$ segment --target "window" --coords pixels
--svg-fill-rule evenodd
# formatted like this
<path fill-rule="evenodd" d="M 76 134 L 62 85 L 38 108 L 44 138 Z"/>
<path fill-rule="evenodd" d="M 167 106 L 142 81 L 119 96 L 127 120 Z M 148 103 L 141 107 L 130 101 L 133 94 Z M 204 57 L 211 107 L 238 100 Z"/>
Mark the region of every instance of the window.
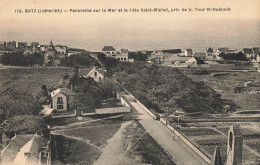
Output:
<path fill-rule="evenodd" d="M 233 137 L 233 133 L 231 132 L 230 131 L 229 142 L 229 149 L 232 150 Z"/>
<path fill-rule="evenodd" d="M 57 109 L 63 109 L 63 105 L 62 104 L 58 104 L 60 105 L 57 105 Z"/>
<path fill-rule="evenodd" d="M 62 97 L 58 97 L 57 100 L 58 102 L 62 102 L 62 100 L 63 102 Z"/>
<path fill-rule="evenodd" d="M 99 77 L 99 81 L 101 81 L 101 77 Z"/>
<path fill-rule="evenodd" d="M 94 72 L 94 76 L 96 77 L 97 76 L 97 72 Z"/>
<path fill-rule="evenodd" d="M 126 58 L 123 59 L 126 60 Z"/>

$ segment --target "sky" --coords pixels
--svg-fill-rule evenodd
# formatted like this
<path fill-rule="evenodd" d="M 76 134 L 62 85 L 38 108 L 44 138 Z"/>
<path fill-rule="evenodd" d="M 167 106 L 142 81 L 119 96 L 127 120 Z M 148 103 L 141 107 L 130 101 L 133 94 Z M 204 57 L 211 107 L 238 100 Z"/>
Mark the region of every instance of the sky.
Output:
<path fill-rule="evenodd" d="M 94 0 L 25 0 L 0 0 L 0 18 L 1 22 L 0 29 L 0 41 L 6 41 L 11 40 L 32 42 L 35 41 L 46 44 L 52 39 L 54 43 L 64 44 L 68 46 L 94 50 L 99 50 L 105 45 L 114 45 L 119 48 L 125 46 L 130 45 L 131 49 L 145 49 L 146 45 L 141 43 L 150 41 L 150 46 L 157 44 L 151 42 L 156 42 L 155 38 L 149 38 L 153 33 L 157 33 L 156 39 L 163 41 L 162 37 L 167 37 L 167 33 L 173 31 L 175 33 L 183 30 L 181 26 L 189 26 L 195 22 L 199 22 L 202 24 L 208 20 L 223 20 L 245 20 L 260 19 L 260 0 L 169 0 Z M 152 8 L 168 8 L 169 10 L 177 8 L 180 10 L 183 8 L 192 8 L 192 12 L 150 12 L 117 12 L 113 13 L 109 12 L 75 13 L 68 12 L 58 13 L 15 13 L 16 9 L 46 9 L 60 9 L 64 10 L 77 9 L 110 9 L 131 9 Z M 195 8 L 220 8 L 230 8 L 230 11 L 218 12 L 194 11 Z M 133 40 L 134 36 L 140 36 L 144 36 L 137 41 Z M 203 33 L 203 29 L 196 29 Z M 256 27 L 260 27 L 258 23 Z M 160 39 L 160 32 L 162 34 Z"/>

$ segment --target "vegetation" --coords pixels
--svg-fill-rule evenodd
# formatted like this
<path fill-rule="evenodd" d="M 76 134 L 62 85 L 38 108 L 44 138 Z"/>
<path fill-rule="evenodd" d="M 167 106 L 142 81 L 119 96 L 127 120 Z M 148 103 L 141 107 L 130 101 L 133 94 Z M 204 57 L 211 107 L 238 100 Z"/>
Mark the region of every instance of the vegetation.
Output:
<path fill-rule="evenodd" d="M 45 123 L 43 119 L 39 117 L 31 115 L 18 115 L 9 118 L 2 123 L 3 128 L 4 132 L 8 135 L 21 134 L 33 134 L 37 133 L 40 134 L 44 134 L 48 131 Z"/>
<path fill-rule="evenodd" d="M 78 66 L 89 66 L 87 67 L 96 66 L 100 66 L 100 65 L 95 58 L 91 57 L 90 54 L 86 53 L 82 53 L 81 55 L 72 55 L 68 57 L 62 58 L 61 61 L 61 66 L 71 67 Z"/>
<path fill-rule="evenodd" d="M 43 63 L 43 59 L 44 61 L 43 55 L 39 54 L 40 53 L 35 53 L 31 55 L 24 56 L 22 52 L 15 52 L 13 53 L 5 53 L 1 56 L 1 60 L 2 64 L 6 65 L 21 66 L 25 66 L 42 65 Z"/>
<path fill-rule="evenodd" d="M 148 59 L 148 55 L 147 54 L 143 54 L 140 52 L 129 52 L 129 59 L 134 59 L 136 61 L 146 61 Z"/>
<path fill-rule="evenodd" d="M 218 56 L 222 57 L 224 60 L 233 60 L 244 61 L 248 61 L 248 60 L 245 55 L 244 53 L 240 52 L 236 53 L 232 53 L 228 54 L 222 53 Z"/>
<path fill-rule="evenodd" d="M 71 73 L 71 69 L 66 68 L 60 69 L 62 68 L 12 68 L 8 69 L 0 70 L 0 77 L 1 81 L 0 86 L 0 122 L 7 133 L 32 133 L 41 132 L 44 126 L 44 123 L 38 115 L 42 107 L 41 105 L 48 102 L 49 99 L 47 94 L 52 89 L 56 88 L 57 83 L 60 78 L 62 74 Z"/>
<path fill-rule="evenodd" d="M 206 112 L 210 113 L 218 111 L 221 111 L 224 104 L 219 95 L 215 91 L 205 84 L 201 82 L 194 82 L 190 79 L 181 73 L 177 69 L 166 67 L 160 67 L 154 66 L 150 67 L 146 67 L 140 63 L 136 63 L 132 64 L 124 65 L 122 63 L 112 70 L 116 73 L 116 77 L 122 84 L 125 87 L 131 92 L 142 102 L 147 106 L 160 112 L 167 112 L 172 113 L 174 109 L 178 108 L 182 108 L 185 112 Z"/>

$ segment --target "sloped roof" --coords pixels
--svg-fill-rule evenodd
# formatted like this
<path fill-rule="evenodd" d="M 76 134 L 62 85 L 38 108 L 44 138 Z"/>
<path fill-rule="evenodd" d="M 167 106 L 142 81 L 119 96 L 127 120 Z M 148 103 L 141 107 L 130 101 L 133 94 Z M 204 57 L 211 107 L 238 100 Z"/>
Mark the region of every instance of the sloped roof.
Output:
<path fill-rule="evenodd" d="M 206 52 L 213 52 L 213 48 L 209 47 L 207 47 L 206 50 Z"/>
<path fill-rule="evenodd" d="M 224 165 L 222 161 L 222 160 L 219 149 L 220 148 L 216 147 L 214 152 L 212 156 L 210 165 Z"/>
<path fill-rule="evenodd" d="M 94 68 L 83 68 L 85 69 L 80 69 L 78 70 L 79 74 L 80 75 L 85 76 L 89 74 L 89 72 Z"/>
<path fill-rule="evenodd" d="M 121 53 L 128 53 L 129 52 L 128 49 L 121 49 Z"/>
<path fill-rule="evenodd" d="M 117 51 L 111 46 L 103 46 L 105 47 L 101 50 L 104 51 Z"/>
<path fill-rule="evenodd" d="M 244 54 L 253 54 L 253 49 L 251 48 L 244 48 L 243 50 Z"/>
<path fill-rule="evenodd" d="M 2 158 L 1 163 L 4 164 L 38 164 L 39 159 L 38 161 L 39 156 L 38 149 L 41 147 L 46 147 L 47 144 L 45 139 L 40 136 L 36 134 L 30 134 L 26 135 L 18 135 L 14 136 L 10 142 L 2 152 L 1 155 Z M 29 153 L 30 155 L 31 156 L 26 155 L 25 153 Z"/>
<path fill-rule="evenodd" d="M 206 53 L 202 52 L 195 52 L 193 55 L 193 57 L 206 57 Z"/>
<path fill-rule="evenodd" d="M 220 52 L 225 52 L 229 50 L 229 48 L 227 47 L 221 47 L 216 49 Z"/>
<path fill-rule="evenodd" d="M 104 76 L 106 71 L 107 70 L 105 70 L 101 68 L 85 68 L 83 69 L 79 69 L 79 75 L 85 76 L 89 76 L 92 72 L 97 71 Z"/>
<path fill-rule="evenodd" d="M 254 54 L 255 53 L 260 54 L 260 48 L 258 47 L 253 47 Z"/>
<path fill-rule="evenodd" d="M 162 50 L 163 53 L 173 53 L 171 54 L 181 53 L 181 49 L 169 49 L 167 50 Z"/>
<path fill-rule="evenodd" d="M 62 93 L 66 95 L 67 96 L 75 95 L 76 94 L 69 89 L 67 88 L 59 88 L 55 90 L 56 91 L 51 92 L 51 97 L 53 97 L 60 93 Z"/>

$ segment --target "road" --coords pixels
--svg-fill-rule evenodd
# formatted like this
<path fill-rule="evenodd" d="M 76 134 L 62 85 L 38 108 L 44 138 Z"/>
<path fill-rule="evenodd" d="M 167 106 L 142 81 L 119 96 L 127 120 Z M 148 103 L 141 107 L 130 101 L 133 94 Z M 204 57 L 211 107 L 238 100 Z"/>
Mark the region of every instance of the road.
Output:
<path fill-rule="evenodd" d="M 174 133 L 173 133 L 159 121 L 155 120 L 141 107 L 135 102 L 131 102 L 131 100 L 128 100 L 132 106 L 130 107 L 132 107 L 139 112 L 138 118 L 140 119 L 139 121 L 140 123 L 144 128 L 153 138 L 172 158 L 174 162 L 178 165 L 207 165 L 207 163 L 198 155 L 191 149 L 182 141 L 180 139 L 178 140 L 173 140 Z M 177 136 L 176 139 L 178 139 Z"/>

